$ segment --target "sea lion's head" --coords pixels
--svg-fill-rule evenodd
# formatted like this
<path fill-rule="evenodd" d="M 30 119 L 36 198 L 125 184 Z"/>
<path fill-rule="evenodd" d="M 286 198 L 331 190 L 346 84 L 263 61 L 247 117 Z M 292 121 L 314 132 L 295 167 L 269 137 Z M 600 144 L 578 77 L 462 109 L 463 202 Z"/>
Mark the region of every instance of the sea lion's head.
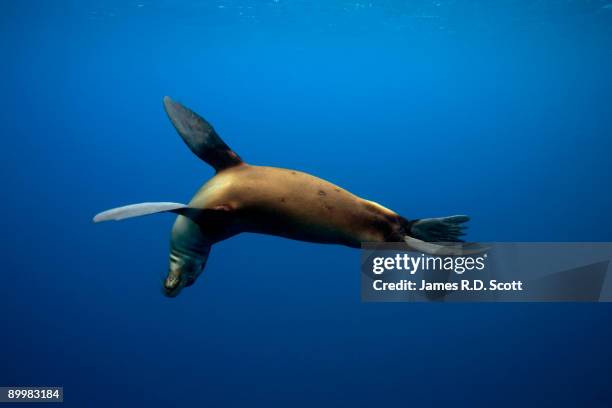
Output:
<path fill-rule="evenodd" d="M 184 287 L 192 285 L 202 272 L 207 260 L 210 251 L 211 245 L 204 237 L 198 224 L 186 217 L 179 215 L 173 227 L 170 249 L 169 264 L 168 274 L 163 283 L 163 292 L 167 297 L 176 297 Z"/>
<path fill-rule="evenodd" d="M 177 296 L 184 287 L 192 285 L 202 272 L 206 258 L 201 256 L 193 257 L 189 255 L 176 253 L 175 251 L 171 251 L 170 256 L 169 269 L 168 274 L 163 283 L 163 291 L 166 296 L 173 297 Z"/>

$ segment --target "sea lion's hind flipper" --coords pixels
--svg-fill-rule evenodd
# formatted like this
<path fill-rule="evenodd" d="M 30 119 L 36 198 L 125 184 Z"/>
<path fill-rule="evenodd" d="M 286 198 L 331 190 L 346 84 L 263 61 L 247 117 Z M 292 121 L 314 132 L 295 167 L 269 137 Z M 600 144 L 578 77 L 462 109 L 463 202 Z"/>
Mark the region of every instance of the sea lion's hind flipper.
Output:
<path fill-rule="evenodd" d="M 426 242 L 409 236 L 405 236 L 403 241 L 408 245 L 409 249 L 430 255 L 443 256 L 462 256 L 480 254 L 485 252 L 491 248 L 477 244 L 455 243 L 440 243 Z"/>
<path fill-rule="evenodd" d="M 470 218 L 464 215 L 456 215 L 447 217 L 433 218 L 429 218 L 417 220 L 413 223 L 410 229 L 410 236 L 428 242 L 464 242 L 461 238 L 465 234 L 464 230 L 468 227 L 464 225 Z"/>
<path fill-rule="evenodd" d="M 238 155 L 228 147 L 226 143 L 222 140 L 210 124 L 196 113 L 167 96 L 163 100 L 163 105 L 168 116 L 173 125 L 183 140 L 195 155 L 206 162 L 218 171 L 243 163 Z"/>
<path fill-rule="evenodd" d="M 119 220 L 164 212 L 183 213 L 187 213 L 189 209 L 185 204 L 169 202 L 148 202 L 129 205 L 111 209 L 102 212 L 96 215 L 93 219 L 95 223 L 112 220 L 119 221 Z"/>
<path fill-rule="evenodd" d="M 465 233 L 467 226 L 463 225 L 471 218 L 465 215 L 455 215 L 446 217 L 421 219 L 412 222 L 409 233 L 403 238 L 411 249 L 431 255 L 446 256 L 458 256 L 478 254 L 485 252 L 490 248 L 475 244 L 465 244 L 461 238 Z"/>

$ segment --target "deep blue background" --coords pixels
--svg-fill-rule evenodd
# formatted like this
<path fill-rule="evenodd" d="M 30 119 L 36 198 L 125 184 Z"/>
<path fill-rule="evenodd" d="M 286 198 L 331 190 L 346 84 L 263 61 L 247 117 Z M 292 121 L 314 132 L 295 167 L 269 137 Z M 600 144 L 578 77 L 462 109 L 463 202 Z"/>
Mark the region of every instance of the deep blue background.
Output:
<path fill-rule="evenodd" d="M 294 168 L 313 173 L 413 218 L 463 213 L 473 216 L 469 239 L 484 241 L 611 241 L 612 6 L 603 1 L 261 1 L 228 0 L 224 1 L 82 1 L 5 1 L 0 14 L 0 50 L 2 215 L 0 297 L 0 385 L 64 385 L 67 406 L 255 406 L 383 406 L 465 405 L 611 406 L 612 308 L 606 304 L 361 304 L 357 250 L 304 243 L 245 234 L 217 245 L 200 280 L 174 300 L 161 296 L 160 280 L 166 270 L 170 214 L 94 226 L 90 220 L 96 211 L 140 201 L 186 201 L 213 172 L 187 150 L 162 111 L 161 96 L 168 94 L 194 108 L 211 121 L 225 140 L 248 162 Z"/>

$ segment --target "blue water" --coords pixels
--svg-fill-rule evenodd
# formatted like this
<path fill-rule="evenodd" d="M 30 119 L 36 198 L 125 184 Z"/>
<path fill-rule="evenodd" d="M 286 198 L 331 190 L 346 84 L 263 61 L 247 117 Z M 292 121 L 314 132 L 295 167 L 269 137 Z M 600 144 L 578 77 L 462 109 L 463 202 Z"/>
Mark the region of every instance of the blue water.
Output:
<path fill-rule="evenodd" d="M 227 143 L 250 163 L 293 168 L 316 174 L 411 218 L 466 213 L 473 217 L 468 239 L 482 241 L 612 241 L 612 172 L 612 5 L 605 1 L 451 1 L 251 1 L 87 0 L 79 1 L 4 1 L 0 15 L 0 52 L 2 209 L 0 308 L 0 385 L 64 385 L 66 406 L 449 406 L 611 406 L 612 306 L 605 304 L 361 304 L 358 250 L 242 234 L 214 247 L 205 271 L 196 284 L 172 300 L 160 293 L 173 217 L 167 214 L 93 226 L 92 215 L 113 206 L 144 201 L 186 201 L 213 172 L 184 146 L 164 114 L 160 100 L 167 94 L 191 107 L 210 120 Z"/>

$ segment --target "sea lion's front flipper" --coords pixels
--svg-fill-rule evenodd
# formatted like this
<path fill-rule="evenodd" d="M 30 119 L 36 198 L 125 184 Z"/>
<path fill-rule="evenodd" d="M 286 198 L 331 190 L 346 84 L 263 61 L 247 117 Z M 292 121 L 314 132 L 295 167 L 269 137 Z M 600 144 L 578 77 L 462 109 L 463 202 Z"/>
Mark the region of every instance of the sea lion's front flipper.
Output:
<path fill-rule="evenodd" d="M 107 210 L 96 215 L 93 219 L 94 223 L 112 220 L 118 221 L 124 219 L 164 212 L 183 213 L 187 212 L 188 208 L 185 204 L 169 202 L 149 202 L 145 203 L 133 204 Z"/>
<path fill-rule="evenodd" d="M 163 104 L 166 112 L 170 120 L 181 137 L 194 154 L 212 166 L 217 171 L 243 163 L 238 155 L 227 146 L 209 123 L 193 111 L 177 102 L 173 101 L 170 97 L 166 96 L 163 100 Z"/>

